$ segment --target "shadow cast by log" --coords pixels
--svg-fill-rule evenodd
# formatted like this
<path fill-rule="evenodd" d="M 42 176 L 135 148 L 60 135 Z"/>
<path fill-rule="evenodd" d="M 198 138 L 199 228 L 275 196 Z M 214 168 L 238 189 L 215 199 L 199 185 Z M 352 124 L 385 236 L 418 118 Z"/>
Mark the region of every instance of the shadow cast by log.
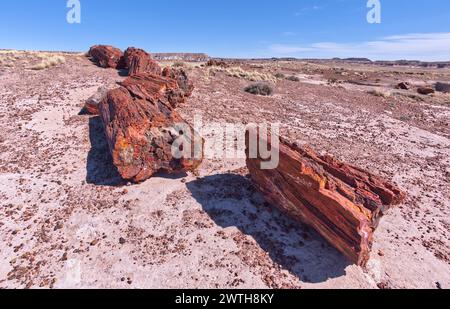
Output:
<path fill-rule="evenodd" d="M 87 168 L 87 176 L 86 183 L 104 186 L 120 186 L 126 184 L 126 183 L 121 177 L 113 163 L 113 161 L 109 149 L 102 122 L 100 117 L 94 117 L 89 119 L 89 135 L 91 146 L 88 156 L 86 170 Z"/>
<path fill-rule="evenodd" d="M 192 195 L 202 206 L 204 210 L 212 219 L 215 223 L 223 228 L 236 227 L 245 235 L 251 236 L 264 251 L 268 252 L 272 261 L 278 264 L 304 282 L 315 283 L 325 282 L 329 279 L 345 276 L 345 270 L 349 265 L 347 259 L 329 244 L 318 234 L 307 226 L 290 219 L 272 206 L 267 204 L 260 193 L 256 192 L 248 178 L 235 174 L 222 174 L 206 177 L 186 184 Z"/>

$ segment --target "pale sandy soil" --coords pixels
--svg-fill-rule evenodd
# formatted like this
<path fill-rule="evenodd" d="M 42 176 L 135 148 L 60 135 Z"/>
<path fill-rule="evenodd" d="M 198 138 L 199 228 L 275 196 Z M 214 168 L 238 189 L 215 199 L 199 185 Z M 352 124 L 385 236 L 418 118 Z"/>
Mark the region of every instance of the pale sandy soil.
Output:
<path fill-rule="evenodd" d="M 450 288 L 450 137 L 448 96 L 440 95 L 419 100 L 405 96 L 376 97 L 351 84 L 327 86 L 327 79 L 301 65 L 265 64 L 261 70 L 273 72 L 280 70 L 303 77 L 303 82 L 277 81 L 274 96 L 268 98 L 253 96 L 242 91 L 250 82 L 223 73 L 209 74 L 205 68 L 190 67 L 190 74 L 197 83 L 193 97 L 179 110 L 189 122 L 195 114 L 202 113 L 204 122 L 239 123 L 280 121 L 284 135 L 292 140 L 310 144 L 320 151 L 326 151 L 345 161 L 361 166 L 396 182 L 409 194 L 407 201 L 384 218 L 376 234 L 372 258 L 366 270 L 349 264 L 346 259 L 308 227 L 289 220 L 264 202 L 248 180 L 244 160 L 205 160 L 198 175 L 160 175 L 142 184 L 129 186 L 121 182 L 111 163 L 99 118 L 79 115 L 84 102 L 101 85 L 111 85 L 122 79 L 116 71 L 97 68 L 81 55 L 65 55 L 66 62 L 40 71 L 30 70 L 22 54 L 8 66 L 0 66 L 0 236 L 0 288 L 7 288 L 293 288 Z M 418 83 L 426 82 L 427 75 L 407 75 Z M 387 84 L 396 81 L 381 76 Z"/>

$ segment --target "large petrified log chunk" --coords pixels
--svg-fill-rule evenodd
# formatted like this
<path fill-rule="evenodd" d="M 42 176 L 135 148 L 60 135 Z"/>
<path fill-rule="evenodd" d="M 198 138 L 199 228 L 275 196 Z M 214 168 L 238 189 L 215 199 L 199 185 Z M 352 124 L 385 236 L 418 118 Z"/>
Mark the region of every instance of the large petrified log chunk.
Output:
<path fill-rule="evenodd" d="M 124 81 L 119 84 L 125 87 L 136 96 L 140 98 L 151 100 L 157 99 L 162 100 L 174 108 L 180 103 L 184 102 L 185 98 L 184 93 L 179 87 L 177 81 L 171 78 L 149 73 L 139 73 L 129 77 Z"/>
<path fill-rule="evenodd" d="M 151 73 L 159 75 L 161 74 L 162 70 L 158 63 L 152 59 L 150 54 L 143 50 L 138 48 L 130 47 L 125 52 L 124 57 L 124 61 L 126 66 L 129 70 L 129 75 L 131 76 L 135 74 L 147 72 L 147 73 Z"/>
<path fill-rule="evenodd" d="M 258 151 L 257 158 L 251 158 L 249 148 L 251 135 L 249 130 L 247 134 L 247 165 L 254 184 L 264 195 L 266 200 L 293 218 L 311 226 L 317 231 L 331 244 L 357 265 L 364 266 L 368 262 L 373 241 L 373 235 L 380 219 L 388 208 L 403 201 L 406 195 L 394 186 L 376 176 L 357 168 L 342 163 L 328 156 L 320 156 L 310 149 L 305 149 L 281 140 L 279 147 L 280 158 L 278 167 L 274 169 L 262 169 L 260 164 L 264 161 Z M 270 139 L 262 137 L 263 141 L 271 145 Z"/>
<path fill-rule="evenodd" d="M 111 46 L 103 45 L 96 45 L 91 47 L 89 53 L 88 53 L 92 60 L 97 63 L 100 67 L 107 68 L 111 68 L 120 69 L 124 67 L 123 58 L 123 54 L 121 50 L 117 48 Z"/>
<path fill-rule="evenodd" d="M 174 92 L 171 94 L 175 101 L 179 103 L 184 103 L 186 98 L 191 96 L 194 89 L 194 85 L 192 81 L 188 77 L 188 76 L 185 70 L 181 68 L 178 69 L 166 67 L 162 73 L 163 76 L 171 78 L 177 81 L 180 91 Z"/>
<path fill-rule="evenodd" d="M 105 128 L 107 138 L 115 165 L 123 178 L 135 182 L 141 182 L 151 177 L 160 170 L 171 172 L 180 171 L 191 171 L 197 168 L 202 161 L 203 153 L 203 140 L 181 117 L 168 103 L 164 92 L 176 82 L 172 80 L 150 74 L 146 77 L 142 75 L 135 75 L 122 83 L 122 87 L 109 91 L 105 99 L 100 103 L 100 112 Z M 181 148 L 184 156 L 174 157 L 172 146 Z M 190 144 L 180 143 L 180 139 Z"/>

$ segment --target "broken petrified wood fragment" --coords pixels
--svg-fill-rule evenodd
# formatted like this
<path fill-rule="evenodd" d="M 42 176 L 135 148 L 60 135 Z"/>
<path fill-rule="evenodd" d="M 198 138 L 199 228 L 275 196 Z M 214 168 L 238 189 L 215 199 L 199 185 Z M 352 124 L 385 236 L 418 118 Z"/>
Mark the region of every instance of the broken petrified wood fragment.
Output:
<path fill-rule="evenodd" d="M 435 93 L 435 90 L 433 88 L 429 87 L 419 87 L 417 90 L 418 93 L 423 95 L 427 95 Z"/>
<path fill-rule="evenodd" d="M 195 170 L 201 163 L 203 156 L 203 140 L 181 117 L 165 100 L 163 93 L 166 86 L 151 88 L 145 88 L 141 85 L 132 85 L 130 81 L 119 88 L 110 91 L 100 105 L 100 111 L 113 160 L 113 161 L 123 179 L 135 182 L 141 182 L 151 177 L 160 170 L 171 172 Z"/>
<path fill-rule="evenodd" d="M 178 85 L 178 89 L 171 91 L 169 95 L 172 102 L 176 102 L 174 106 L 175 108 L 179 104 L 184 103 L 186 99 L 191 96 L 194 89 L 194 85 L 192 81 L 190 81 L 187 74 L 185 70 L 181 68 L 180 69 L 170 68 L 166 67 L 161 74 L 165 77 L 174 79 Z"/>
<path fill-rule="evenodd" d="M 178 87 L 176 81 L 170 78 L 166 78 L 162 76 L 149 73 L 140 73 L 129 77 L 123 81 L 118 84 L 125 87 L 133 92 L 133 94 L 141 98 L 153 100 L 157 97 L 165 96 L 166 93 L 169 89 Z"/>
<path fill-rule="evenodd" d="M 129 76 L 140 73 L 152 73 L 157 75 L 161 75 L 162 70 L 158 63 L 152 59 L 150 54 L 143 50 L 138 48 L 130 47 L 125 51 L 124 56 L 124 61 L 125 65 L 129 70 Z"/>
<path fill-rule="evenodd" d="M 121 50 L 117 48 L 111 46 L 103 45 L 96 45 L 91 47 L 88 54 L 92 59 L 95 62 L 101 67 L 106 68 L 111 68 L 120 69 L 124 67 L 123 58 L 123 54 Z"/>
<path fill-rule="evenodd" d="M 251 135 L 249 130 L 247 134 L 247 165 L 256 188 L 262 192 L 268 202 L 277 207 L 291 217 L 311 226 L 331 244 L 356 264 L 362 266 L 366 265 L 369 259 L 373 241 L 373 235 L 380 219 L 387 209 L 391 206 L 402 202 L 406 195 L 394 186 L 376 176 L 357 168 L 347 165 L 327 156 L 320 156 L 310 149 L 303 149 L 282 140 L 279 145 L 279 165 L 274 169 L 262 169 L 260 164 L 264 161 L 259 153 L 252 158 L 249 149 Z M 270 139 L 263 138 L 263 141 L 270 145 Z"/>
<path fill-rule="evenodd" d="M 102 86 L 98 88 L 97 92 L 90 97 L 85 103 L 84 109 L 91 115 L 99 115 L 99 105 L 104 98 L 105 98 L 108 91 L 107 87 Z"/>
<path fill-rule="evenodd" d="M 163 71 L 162 74 L 163 76 L 171 78 L 177 81 L 178 84 L 180 88 L 184 91 L 184 96 L 189 97 L 192 93 L 194 89 L 194 85 L 192 81 L 190 81 L 187 74 L 185 70 L 181 68 L 175 69 L 177 68 L 170 68 L 166 67 Z"/>
<path fill-rule="evenodd" d="M 177 82 L 174 79 L 150 73 L 140 73 L 131 76 L 119 84 L 128 89 L 133 95 L 144 99 L 153 100 L 157 99 L 162 100 L 174 108 L 185 100 L 184 93 L 179 87 Z"/>

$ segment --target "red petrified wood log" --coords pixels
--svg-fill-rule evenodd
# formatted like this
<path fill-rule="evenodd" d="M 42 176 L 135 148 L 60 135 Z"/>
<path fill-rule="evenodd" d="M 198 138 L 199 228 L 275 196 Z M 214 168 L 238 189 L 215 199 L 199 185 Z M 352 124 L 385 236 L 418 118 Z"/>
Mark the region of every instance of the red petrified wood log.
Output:
<path fill-rule="evenodd" d="M 102 86 L 98 88 L 97 92 L 90 97 L 85 103 L 84 107 L 87 113 L 91 115 L 99 115 L 99 105 L 101 101 L 105 98 L 107 93 L 109 89 L 103 86 Z"/>
<path fill-rule="evenodd" d="M 169 103 L 171 107 L 175 108 L 179 103 L 183 103 L 185 99 L 184 92 L 178 85 L 177 81 L 171 78 L 153 74 L 151 73 L 140 73 L 131 76 L 124 81 L 120 83 L 123 86 L 132 91 L 135 96 L 146 99 L 152 99 L 156 97 L 165 99 L 167 103 Z"/>
<path fill-rule="evenodd" d="M 171 95 L 174 97 L 178 97 L 177 101 L 179 102 L 177 103 L 183 103 L 187 97 L 191 96 L 194 89 L 194 85 L 192 81 L 190 81 L 187 74 L 185 70 L 180 68 L 181 69 L 170 68 L 166 67 L 163 71 L 162 74 L 163 76 L 171 78 L 177 81 L 180 91 Z"/>
<path fill-rule="evenodd" d="M 255 185 L 263 194 L 268 202 L 272 204 L 293 218 L 311 226 L 318 232 L 331 244 L 357 265 L 365 266 L 369 260 L 373 239 L 373 235 L 380 219 L 388 208 L 403 201 L 407 195 L 393 185 L 361 169 L 340 162 L 328 156 L 320 156 L 310 149 L 305 149 L 282 140 L 279 145 L 280 163 L 275 169 L 263 170 L 260 164 L 264 161 L 259 154 L 254 158 L 250 158 L 249 145 L 250 135 L 247 131 L 247 165 Z M 271 140 L 263 138 L 269 145 Z"/>
<path fill-rule="evenodd" d="M 95 62 L 101 67 L 106 68 L 111 68 L 120 69 L 124 67 L 123 60 L 123 54 L 121 50 L 117 48 L 111 46 L 103 45 L 96 45 L 90 48 L 89 55 L 93 60 Z"/>
<path fill-rule="evenodd" d="M 124 61 L 126 66 L 129 70 L 129 75 L 131 76 L 135 74 L 147 72 L 145 73 L 151 73 L 159 75 L 161 74 L 162 70 L 158 63 L 152 59 L 150 54 L 143 50 L 138 48 L 130 47 L 125 52 L 124 57 Z"/>
<path fill-rule="evenodd" d="M 141 73 L 130 77 L 122 83 L 120 88 L 109 91 L 105 99 L 100 103 L 100 112 L 105 128 L 107 138 L 115 165 L 123 178 L 135 182 L 141 182 L 151 177 L 160 170 L 171 172 L 180 171 L 191 171 L 197 168 L 203 159 L 203 140 L 181 117 L 172 107 L 166 94 L 169 90 L 177 87 L 177 83 L 173 80 L 149 73 Z M 173 156 L 173 147 L 183 151 L 183 155 L 179 157 Z"/>

